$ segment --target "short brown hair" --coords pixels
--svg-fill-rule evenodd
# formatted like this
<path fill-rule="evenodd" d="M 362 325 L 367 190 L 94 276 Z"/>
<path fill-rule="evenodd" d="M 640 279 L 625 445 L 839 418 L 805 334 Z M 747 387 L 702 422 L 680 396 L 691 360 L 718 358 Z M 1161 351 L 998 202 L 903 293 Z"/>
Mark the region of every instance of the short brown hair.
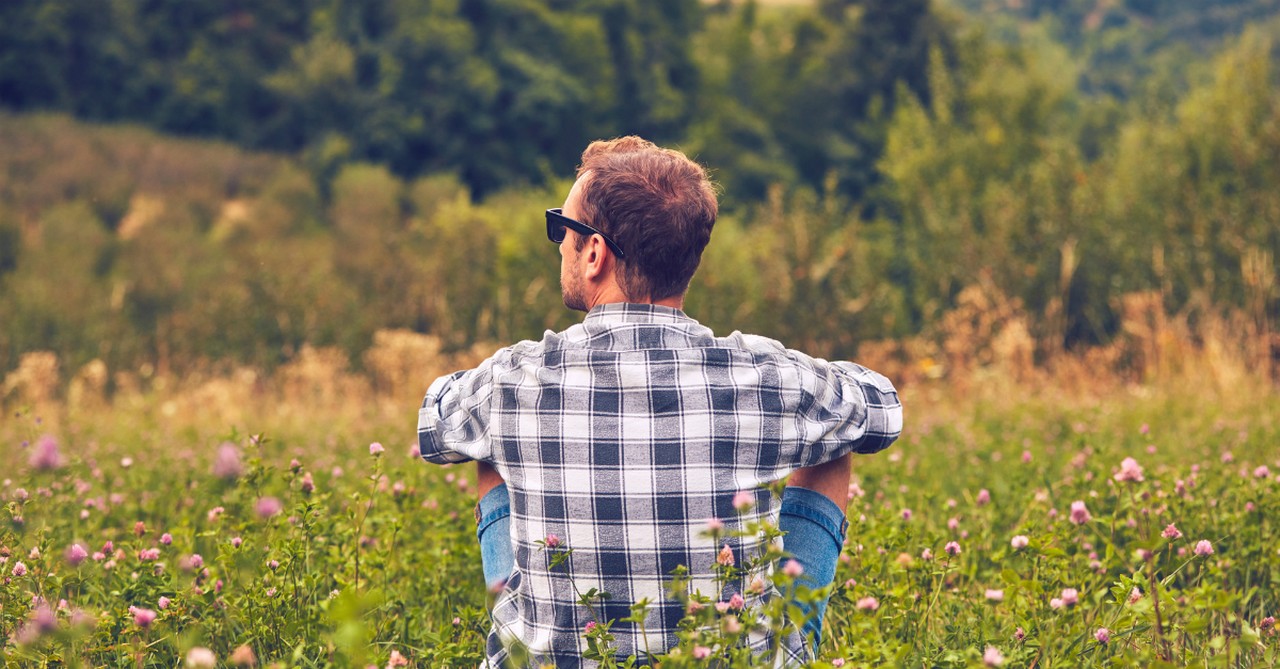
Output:
<path fill-rule="evenodd" d="M 619 260 L 617 280 L 625 296 L 633 300 L 645 298 L 656 300 L 684 294 L 700 262 L 718 213 L 715 190 L 704 168 L 678 151 L 661 148 L 639 137 L 629 136 L 611 140 L 592 142 L 582 154 L 578 176 L 591 172 L 583 188 L 581 215 L 585 222 L 607 233 L 623 250 L 627 257 Z"/>

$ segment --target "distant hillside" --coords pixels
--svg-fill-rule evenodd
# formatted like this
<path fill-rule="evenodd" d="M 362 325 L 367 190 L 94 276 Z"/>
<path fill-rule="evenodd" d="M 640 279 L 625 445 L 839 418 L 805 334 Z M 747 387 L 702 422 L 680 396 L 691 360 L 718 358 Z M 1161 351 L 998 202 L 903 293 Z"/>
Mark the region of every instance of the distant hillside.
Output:
<path fill-rule="evenodd" d="M 947 0 L 988 23 L 991 35 L 1014 42 L 1041 29 L 1082 60 L 1081 88 L 1090 93 L 1107 93 L 1126 98 L 1143 90 L 1153 78 L 1181 80 L 1192 67 L 1220 51 L 1225 42 L 1243 33 L 1251 24 L 1272 35 L 1280 31 L 1280 0 Z"/>

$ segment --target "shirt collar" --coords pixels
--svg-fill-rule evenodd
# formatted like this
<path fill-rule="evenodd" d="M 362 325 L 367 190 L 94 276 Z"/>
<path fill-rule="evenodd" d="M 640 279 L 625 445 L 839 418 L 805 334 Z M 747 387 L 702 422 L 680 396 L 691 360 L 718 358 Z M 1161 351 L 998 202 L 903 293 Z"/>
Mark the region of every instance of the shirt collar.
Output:
<path fill-rule="evenodd" d="M 680 309 L 655 304 L 618 302 L 598 305 L 590 310 L 582 323 L 586 324 L 633 323 L 697 323 Z"/>

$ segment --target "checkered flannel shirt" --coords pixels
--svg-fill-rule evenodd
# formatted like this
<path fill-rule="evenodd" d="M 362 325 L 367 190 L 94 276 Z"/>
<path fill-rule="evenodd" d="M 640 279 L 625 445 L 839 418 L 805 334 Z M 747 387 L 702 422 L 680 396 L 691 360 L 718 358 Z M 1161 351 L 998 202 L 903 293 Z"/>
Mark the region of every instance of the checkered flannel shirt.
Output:
<path fill-rule="evenodd" d="M 520 643 L 535 660 L 561 667 L 595 666 L 582 658 L 585 625 L 594 618 L 574 592 L 597 588 L 610 596 L 594 606 L 600 622 L 628 617 L 631 604 L 647 597 L 650 603 L 644 626 L 619 622 L 612 627 L 621 657 L 671 649 L 683 608 L 666 590 L 673 571 L 683 564 L 692 574 L 689 589 L 723 601 L 738 591 L 751 607 L 777 591 L 754 594 L 740 580 L 717 592 L 711 572 L 720 548 L 706 533 L 707 519 L 720 518 L 729 530 L 763 518 L 777 523 L 779 503 L 761 485 L 851 452 L 874 453 L 889 446 L 901 431 L 902 413 L 894 386 L 882 376 L 853 363 L 816 360 L 766 338 L 738 333 L 720 338 L 679 310 L 660 306 L 616 303 L 595 307 L 581 324 L 503 349 L 475 368 L 439 378 L 429 388 L 419 413 L 418 434 L 421 456 L 435 464 L 487 461 L 502 475 L 511 493 L 515 566 L 494 605 L 487 649 L 489 668 L 506 667 L 510 644 Z M 724 538 L 739 563 L 763 549 L 761 537 Z M 536 542 L 553 535 L 573 551 L 567 562 L 550 570 L 550 553 Z M 787 662 L 804 660 L 808 647 L 794 631 L 783 642 Z M 755 494 L 755 506 L 740 516 L 731 503 L 739 490 Z M 755 632 L 748 643 L 761 651 L 770 647 L 772 638 Z"/>

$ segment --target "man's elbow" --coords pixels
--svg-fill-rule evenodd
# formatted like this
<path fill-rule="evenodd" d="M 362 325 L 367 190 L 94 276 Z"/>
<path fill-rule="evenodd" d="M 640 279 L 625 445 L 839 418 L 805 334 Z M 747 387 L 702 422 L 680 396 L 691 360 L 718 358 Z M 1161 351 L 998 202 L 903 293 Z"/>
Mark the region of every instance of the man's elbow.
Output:
<path fill-rule="evenodd" d="M 460 452 L 445 447 L 434 431 L 419 432 L 418 441 L 419 455 L 427 462 L 440 465 L 464 463 L 472 460 L 472 458 Z"/>

